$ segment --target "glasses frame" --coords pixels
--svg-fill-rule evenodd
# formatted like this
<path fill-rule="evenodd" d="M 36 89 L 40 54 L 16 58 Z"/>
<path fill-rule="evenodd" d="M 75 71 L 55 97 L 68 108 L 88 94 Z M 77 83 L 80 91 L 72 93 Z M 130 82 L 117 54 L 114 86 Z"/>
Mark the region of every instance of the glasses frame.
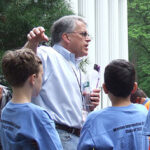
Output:
<path fill-rule="evenodd" d="M 70 33 L 77 33 L 81 35 L 81 36 L 85 38 L 90 37 L 89 33 L 85 31 L 86 32 L 67 32 Z"/>

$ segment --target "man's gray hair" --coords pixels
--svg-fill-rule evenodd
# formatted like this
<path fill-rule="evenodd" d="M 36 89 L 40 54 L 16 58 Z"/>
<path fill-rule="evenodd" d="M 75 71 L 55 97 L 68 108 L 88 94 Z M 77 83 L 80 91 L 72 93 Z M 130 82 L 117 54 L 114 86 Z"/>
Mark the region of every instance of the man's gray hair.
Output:
<path fill-rule="evenodd" d="M 68 33 L 73 32 L 76 26 L 76 21 L 78 21 L 83 22 L 86 26 L 87 24 L 87 23 L 84 18 L 79 16 L 73 15 L 67 15 L 69 16 L 64 16 L 59 19 L 53 23 L 52 27 L 51 28 L 51 40 L 52 46 L 55 44 L 60 42 L 62 38 L 62 34 L 64 33 Z"/>

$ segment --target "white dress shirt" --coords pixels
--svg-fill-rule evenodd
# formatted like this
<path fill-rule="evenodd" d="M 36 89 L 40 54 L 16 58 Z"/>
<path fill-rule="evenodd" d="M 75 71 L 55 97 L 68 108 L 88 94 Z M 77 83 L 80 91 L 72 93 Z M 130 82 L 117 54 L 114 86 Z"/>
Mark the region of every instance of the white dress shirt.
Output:
<path fill-rule="evenodd" d="M 37 52 L 38 56 L 41 58 L 43 65 L 44 73 L 43 78 L 43 82 L 41 90 L 38 97 L 37 97 L 33 99 L 33 103 L 39 105 L 47 110 L 54 120 L 56 122 L 60 124 L 64 124 L 70 127 L 72 127 L 81 128 L 83 123 L 82 111 L 83 97 L 82 99 L 81 89 L 79 86 L 81 83 L 81 75 L 79 72 L 79 67 L 78 69 L 79 62 L 80 61 L 76 60 L 75 55 L 64 48 L 61 45 L 57 44 L 52 47 L 54 48 L 43 46 L 38 47 Z"/>

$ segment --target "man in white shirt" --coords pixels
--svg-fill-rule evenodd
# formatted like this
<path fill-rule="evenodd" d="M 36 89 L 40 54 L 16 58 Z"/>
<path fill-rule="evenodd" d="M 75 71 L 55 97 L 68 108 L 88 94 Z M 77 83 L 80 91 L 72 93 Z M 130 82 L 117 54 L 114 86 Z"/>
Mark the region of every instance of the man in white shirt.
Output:
<path fill-rule="evenodd" d="M 88 33 L 87 29 L 87 25 L 84 19 L 78 16 L 71 15 L 69 16 L 65 16 L 56 21 L 53 25 L 51 29 L 51 36 L 52 48 L 50 47 L 42 46 L 38 47 L 40 41 L 48 41 L 48 37 L 44 33 L 45 31 L 43 27 L 38 27 L 33 29 L 28 35 L 28 41 L 24 47 L 32 48 L 42 60 L 44 71 L 43 81 L 42 88 L 38 97 L 35 98 L 39 100 L 33 101 L 33 102 L 45 108 L 51 115 L 56 123 L 56 128 L 60 136 L 63 146 L 65 150 L 76 149 L 78 142 L 80 131 L 85 120 L 84 119 L 87 114 L 85 108 L 85 101 L 83 96 L 82 87 L 82 75 L 79 66 L 82 57 L 88 55 L 88 45 L 91 40 Z M 92 107 L 89 109 L 93 110 L 99 103 L 100 96 L 99 98 L 100 89 L 94 89 L 90 96 Z"/>

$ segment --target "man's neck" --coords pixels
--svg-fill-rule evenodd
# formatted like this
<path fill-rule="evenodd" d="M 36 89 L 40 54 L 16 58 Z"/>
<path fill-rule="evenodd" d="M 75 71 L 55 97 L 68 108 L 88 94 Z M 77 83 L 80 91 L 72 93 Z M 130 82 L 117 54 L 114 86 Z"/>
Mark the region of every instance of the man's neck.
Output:
<path fill-rule="evenodd" d="M 72 50 L 72 48 L 70 48 L 70 46 L 66 44 L 66 43 L 62 41 L 63 42 L 58 43 L 67 50 L 75 55 L 75 58 L 78 58 L 78 56 L 76 56 L 76 50 Z"/>

